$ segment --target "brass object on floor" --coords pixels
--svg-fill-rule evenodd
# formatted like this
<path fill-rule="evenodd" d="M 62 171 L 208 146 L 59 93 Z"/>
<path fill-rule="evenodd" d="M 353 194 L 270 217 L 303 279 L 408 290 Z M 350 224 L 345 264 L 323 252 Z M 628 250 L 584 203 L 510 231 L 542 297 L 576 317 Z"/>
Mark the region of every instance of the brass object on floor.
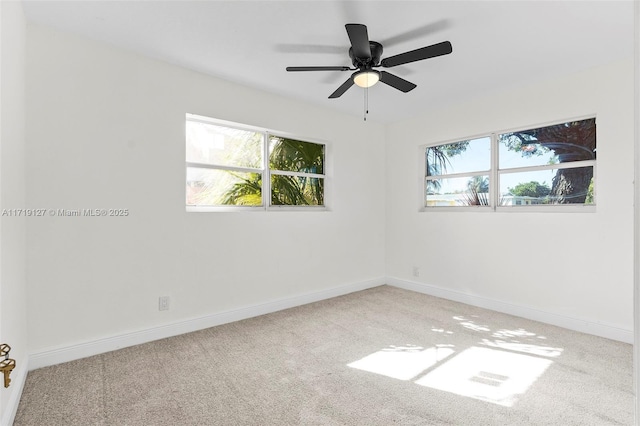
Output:
<path fill-rule="evenodd" d="M 2 371 L 4 375 L 4 387 L 8 388 L 11 381 L 10 376 L 11 371 L 15 368 L 15 360 L 10 358 L 9 359 L 9 354 L 11 347 L 7 344 L 0 344 L 0 357 L 4 356 L 4 360 L 0 361 L 0 371 Z"/>

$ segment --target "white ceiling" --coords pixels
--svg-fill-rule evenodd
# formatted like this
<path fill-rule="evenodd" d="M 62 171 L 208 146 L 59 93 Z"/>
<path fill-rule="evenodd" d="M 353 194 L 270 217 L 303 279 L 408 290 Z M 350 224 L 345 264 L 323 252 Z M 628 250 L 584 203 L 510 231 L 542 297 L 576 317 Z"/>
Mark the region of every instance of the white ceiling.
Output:
<path fill-rule="evenodd" d="M 381 83 L 369 89 L 369 120 L 393 122 L 432 108 L 562 74 L 566 74 L 633 55 L 633 1 L 329 1 L 39 1 L 27 0 L 22 2 L 28 20 L 70 31 L 237 83 L 355 115 L 363 115 L 364 90 L 354 86 L 338 99 L 326 98 L 350 76 L 351 72 L 285 72 L 285 66 L 328 65 L 351 65 L 347 52 L 350 45 L 344 26 L 347 22 L 367 24 L 370 39 L 383 43 L 385 57 L 448 40 L 453 44 L 453 54 L 392 68 L 386 70 L 417 84 L 417 89 L 405 94 Z"/>

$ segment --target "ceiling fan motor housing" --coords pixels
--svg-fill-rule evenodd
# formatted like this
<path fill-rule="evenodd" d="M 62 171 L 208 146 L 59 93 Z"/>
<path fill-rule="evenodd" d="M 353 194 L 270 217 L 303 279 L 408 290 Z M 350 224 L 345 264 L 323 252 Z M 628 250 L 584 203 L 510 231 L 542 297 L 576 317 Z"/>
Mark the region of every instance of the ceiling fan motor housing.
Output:
<path fill-rule="evenodd" d="M 368 68 L 379 65 L 380 61 L 383 51 L 383 47 L 380 43 L 373 41 L 369 41 L 370 48 L 371 52 L 371 58 L 359 58 L 354 56 L 353 49 L 349 47 L 349 52 L 348 52 L 354 66 L 360 68 Z"/>

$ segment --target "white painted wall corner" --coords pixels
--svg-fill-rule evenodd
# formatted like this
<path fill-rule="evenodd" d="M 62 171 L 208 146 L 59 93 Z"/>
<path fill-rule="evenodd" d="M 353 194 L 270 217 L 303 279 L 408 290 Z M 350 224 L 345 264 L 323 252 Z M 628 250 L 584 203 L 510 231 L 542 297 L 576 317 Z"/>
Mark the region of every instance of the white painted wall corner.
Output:
<path fill-rule="evenodd" d="M 10 397 L 0 422 L 1 426 L 9 426 L 13 425 L 17 412 L 20 400 L 26 381 L 29 368 L 29 361 L 28 358 L 15 368 L 11 375 L 11 385 L 16 387 Z"/>

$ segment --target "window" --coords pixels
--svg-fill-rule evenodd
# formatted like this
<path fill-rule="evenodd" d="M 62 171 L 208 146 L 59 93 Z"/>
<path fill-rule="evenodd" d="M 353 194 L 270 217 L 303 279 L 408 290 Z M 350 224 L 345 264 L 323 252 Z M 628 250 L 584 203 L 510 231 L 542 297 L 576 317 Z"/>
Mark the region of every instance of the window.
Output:
<path fill-rule="evenodd" d="M 269 139 L 269 164 L 271 172 L 271 205 L 307 205 L 322 206 L 324 202 L 324 171 L 325 145 L 313 143 L 271 135 Z"/>
<path fill-rule="evenodd" d="M 188 114 L 186 121 L 186 206 L 220 207 L 229 206 L 240 208 L 283 206 L 325 206 L 325 145 L 291 138 L 246 126 L 217 122 L 209 119 Z"/>
<path fill-rule="evenodd" d="M 489 206 L 489 184 L 491 164 L 491 137 L 483 137 L 475 139 L 428 147 L 426 149 L 425 206 L 429 207 L 482 205 Z"/>
<path fill-rule="evenodd" d="M 499 208 L 520 208 L 526 206 L 582 206 L 595 205 L 596 125 L 594 117 L 530 129 L 496 133 L 483 137 L 424 147 L 424 164 L 424 208 L 475 206 L 489 210 Z"/>
<path fill-rule="evenodd" d="M 595 204 L 594 193 L 594 172 L 596 156 L 596 131 L 595 118 L 584 120 L 574 121 L 538 128 L 497 134 L 499 162 L 500 205 L 511 205 L 517 200 L 521 200 L 523 204 L 571 204 L 584 205 Z"/>

